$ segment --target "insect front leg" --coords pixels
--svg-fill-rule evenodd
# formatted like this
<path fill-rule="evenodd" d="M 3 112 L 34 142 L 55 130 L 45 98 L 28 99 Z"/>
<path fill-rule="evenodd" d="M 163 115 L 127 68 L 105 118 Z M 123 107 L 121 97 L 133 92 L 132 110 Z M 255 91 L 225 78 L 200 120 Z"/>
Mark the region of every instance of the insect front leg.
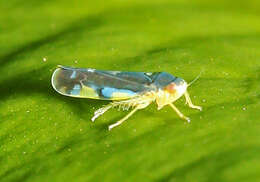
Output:
<path fill-rule="evenodd" d="M 200 106 L 193 105 L 192 101 L 191 100 L 188 92 L 186 91 L 184 94 L 186 101 L 186 105 L 187 103 L 189 107 L 192 108 L 197 109 L 201 111 L 202 111 L 202 107 Z"/>
<path fill-rule="evenodd" d="M 190 122 L 190 119 L 184 115 L 171 103 L 169 104 L 178 115 L 179 117 L 187 121 L 188 122 Z"/>

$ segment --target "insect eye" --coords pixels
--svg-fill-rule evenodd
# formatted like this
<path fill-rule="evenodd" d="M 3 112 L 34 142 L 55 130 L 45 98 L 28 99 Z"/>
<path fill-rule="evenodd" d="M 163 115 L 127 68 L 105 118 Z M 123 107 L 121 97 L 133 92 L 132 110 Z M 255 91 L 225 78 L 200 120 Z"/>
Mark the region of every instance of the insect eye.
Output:
<path fill-rule="evenodd" d="M 177 81 L 177 85 L 184 85 L 185 83 L 186 82 L 182 79 L 180 79 Z"/>

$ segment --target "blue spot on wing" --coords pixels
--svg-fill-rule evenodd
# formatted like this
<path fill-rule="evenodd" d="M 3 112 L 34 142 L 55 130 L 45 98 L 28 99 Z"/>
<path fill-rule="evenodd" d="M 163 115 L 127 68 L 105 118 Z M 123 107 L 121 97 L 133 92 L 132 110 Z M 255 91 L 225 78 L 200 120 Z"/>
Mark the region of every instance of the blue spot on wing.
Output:
<path fill-rule="evenodd" d="M 80 92 L 81 88 L 79 84 L 76 84 L 76 86 L 75 84 L 73 88 L 70 92 L 70 94 L 73 95 L 80 95 Z"/>
<path fill-rule="evenodd" d="M 123 89 L 119 89 L 107 87 L 106 87 L 102 89 L 101 92 L 103 96 L 107 98 L 111 98 L 112 97 L 114 93 L 123 93 L 129 95 L 131 98 L 131 96 L 135 96 L 136 94 L 136 93 L 130 90 Z"/>
<path fill-rule="evenodd" d="M 70 77 L 71 79 L 75 79 L 76 77 L 76 72 L 75 69 Z"/>

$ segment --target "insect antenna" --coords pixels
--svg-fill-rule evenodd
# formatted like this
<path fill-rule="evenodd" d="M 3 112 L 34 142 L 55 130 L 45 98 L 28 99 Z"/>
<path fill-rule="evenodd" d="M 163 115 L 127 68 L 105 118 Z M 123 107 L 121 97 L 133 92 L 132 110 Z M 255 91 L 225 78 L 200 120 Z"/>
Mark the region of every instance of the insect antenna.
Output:
<path fill-rule="evenodd" d="M 197 77 L 188 84 L 188 87 L 193 84 L 193 83 L 199 79 L 202 73 L 202 70 Z"/>

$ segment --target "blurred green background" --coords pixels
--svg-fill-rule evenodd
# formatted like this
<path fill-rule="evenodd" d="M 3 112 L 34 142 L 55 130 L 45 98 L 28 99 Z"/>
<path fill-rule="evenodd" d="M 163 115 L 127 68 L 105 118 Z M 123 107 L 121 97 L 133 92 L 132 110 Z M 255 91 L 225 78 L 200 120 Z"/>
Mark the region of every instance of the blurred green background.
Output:
<path fill-rule="evenodd" d="M 56 182 L 73 181 L 81 182 L 90 181 L 128 181 L 217 182 L 224 181 L 237 182 L 260 181 L 260 111 L 260 5 L 260 1 L 226 0 L 175 0 L 146 1 L 134 0 L 89 1 L 81 0 L 73 1 L 57 0 L 33 1 L 9 0 L 0 2 L 0 135 L 0 181 L 7 182 L 39 182 L 52 181 Z M 204 106 L 202 112 L 190 109 L 185 104 L 182 98 L 175 104 L 183 113 L 191 118 L 191 123 L 187 124 L 176 115 L 169 106 L 157 111 L 155 103 L 144 110 L 139 111 L 122 125 L 108 133 L 107 126 L 123 117 L 127 112 L 112 110 L 106 113 L 93 124 L 90 120 L 95 110 L 108 102 L 86 99 L 78 99 L 61 96 L 52 89 L 50 81 L 52 72 L 58 64 L 76 67 L 93 68 L 105 70 L 138 71 L 166 71 L 190 81 L 203 71 L 200 79 L 189 88 L 194 104 Z"/>

